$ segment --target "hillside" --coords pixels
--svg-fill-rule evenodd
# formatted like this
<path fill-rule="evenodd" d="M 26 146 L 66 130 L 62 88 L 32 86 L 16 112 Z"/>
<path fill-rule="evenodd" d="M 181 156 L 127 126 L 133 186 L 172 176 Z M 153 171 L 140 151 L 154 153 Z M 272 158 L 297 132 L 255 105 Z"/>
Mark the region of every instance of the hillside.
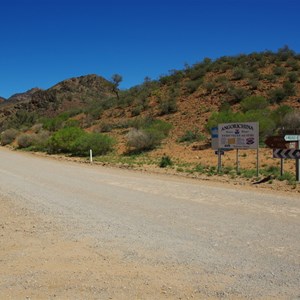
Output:
<path fill-rule="evenodd" d="M 48 131 L 48 137 L 67 124 L 77 124 L 87 132 L 104 133 L 117 141 L 114 146 L 116 155 L 126 156 L 137 145 L 128 143 L 129 133 L 137 139 L 153 138 L 157 139 L 157 144 L 153 144 L 147 149 L 140 149 L 147 156 L 154 159 L 167 155 L 177 162 L 210 165 L 216 165 L 216 158 L 210 148 L 210 139 L 209 128 L 219 122 L 240 121 L 260 121 L 260 133 L 262 143 L 266 136 L 276 134 L 283 127 L 295 130 L 300 129 L 300 55 L 291 50 L 286 46 L 275 52 L 268 51 L 230 57 L 225 56 L 215 60 L 207 58 L 191 66 L 187 66 L 182 70 L 172 70 L 155 81 L 147 77 L 142 84 L 116 93 L 117 86 L 101 77 L 94 75 L 84 76 L 63 81 L 45 91 L 35 90 L 27 97 L 19 96 L 0 104 L 0 119 L 2 130 L 14 127 L 21 131 L 28 131 L 35 124 L 40 123 L 44 130 Z M 265 149 L 263 165 L 275 164 L 269 149 Z M 224 165 L 234 165 L 234 152 L 224 155 Z M 244 162 L 244 168 L 253 168 L 255 161 Z M 158 126 L 170 129 L 154 134 Z M 289 169 L 293 168 L 292 163 L 288 162 Z M 159 124 L 154 120 L 161 120 Z"/>
<path fill-rule="evenodd" d="M 106 98 L 113 95 L 111 91 L 112 89 L 112 84 L 108 81 L 101 77 L 96 75 L 88 75 L 75 78 L 67 79 L 46 90 L 42 90 L 37 88 L 34 88 L 24 93 L 15 94 L 0 105 L 0 122 L 5 123 L 6 120 L 16 115 L 18 111 L 25 111 L 29 113 L 35 113 L 41 116 L 54 116 L 60 113 L 73 109 L 81 108 L 87 106 L 92 102 L 101 101 Z"/>

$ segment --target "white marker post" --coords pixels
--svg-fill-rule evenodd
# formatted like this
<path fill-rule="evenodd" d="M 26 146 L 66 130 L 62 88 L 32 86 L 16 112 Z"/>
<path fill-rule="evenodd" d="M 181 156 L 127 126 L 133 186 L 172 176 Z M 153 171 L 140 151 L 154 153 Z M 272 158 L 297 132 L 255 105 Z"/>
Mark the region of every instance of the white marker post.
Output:
<path fill-rule="evenodd" d="M 92 149 L 90 149 L 90 163 L 93 163 L 93 160 Z"/>

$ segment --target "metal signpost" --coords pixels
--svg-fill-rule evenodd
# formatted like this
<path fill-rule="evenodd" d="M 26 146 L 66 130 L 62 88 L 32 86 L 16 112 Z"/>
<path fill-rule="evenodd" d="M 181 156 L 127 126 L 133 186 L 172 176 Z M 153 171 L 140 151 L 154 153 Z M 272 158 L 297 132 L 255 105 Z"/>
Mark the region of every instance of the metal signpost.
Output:
<path fill-rule="evenodd" d="M 217 156 L 218 154 L 218 172 L 220 172 L 222 167 L 222 156 L 220 156 L 224 154 L 224 152 L 222 153 L 221 149 L 219 147 L 218 131 L 218 127 L 215 127 L 211 128 L 211 135 L 212 145 L 212 149 L 216 150 L 215 153 Z"/>

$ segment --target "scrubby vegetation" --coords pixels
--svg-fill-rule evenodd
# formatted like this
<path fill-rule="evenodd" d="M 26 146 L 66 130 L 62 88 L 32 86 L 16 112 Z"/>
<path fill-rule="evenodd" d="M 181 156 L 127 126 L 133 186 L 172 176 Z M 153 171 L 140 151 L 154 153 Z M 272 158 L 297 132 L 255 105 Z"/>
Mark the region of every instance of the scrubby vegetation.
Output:
<path fill-rule="evenodd" d="M 161 75 L 158 79 L 152 80 L 147 76 L 142 84 L 121 91 L 118 86 L 123 76 L 114 74 L 110 82 L 96 75 L 89 75 L 64 81 L 45 91 L 32 92 L 25 102 L 15 100 L 11 106 L 0 105 L 1 145 L 11 144 L 16 147 L 36 151 L 84 156 L 88 156 L 89 149 L 93 150 L 94 155 L 102 156 L 112 152 L 116 155 L 136 155 L 158 151 L 156 165 L 165 164 L 167 160 L 158 150 L 165 147 L 168 142 L 171 149 L 174 144 L 181 149 L 201 149 L 207 147 L 211 128 L 219 123 L 236 122 L 259 122 L 261 146 L 267 136 L 277 134 L 284 129 L 299 132 L 300 124 L 300 55 L 285 46 L 275 52 L 270 51 L 232 56 L 224 56 L 214 60 L 206 58 L 192 65 L 185 65 L 182 70 L 171 70 L 165 75 Z M 213 174 L 214 170 L 210 168 L 208 174 Z"/>

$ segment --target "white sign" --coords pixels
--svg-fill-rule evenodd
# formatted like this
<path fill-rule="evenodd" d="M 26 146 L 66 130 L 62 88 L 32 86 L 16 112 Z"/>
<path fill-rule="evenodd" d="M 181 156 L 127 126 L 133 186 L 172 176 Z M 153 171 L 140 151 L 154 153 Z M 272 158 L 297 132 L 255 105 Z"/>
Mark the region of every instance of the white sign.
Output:
<path fill-rule="evenodd" d="M 284 137 L 285 141 L 300 141 L 300 135 L 285 135 Z"/>
<path fill-rule="evenodd" d="M 230 123 L 218 124 L 218 128 L 219 148 L 246 149 L 257 149 L 259 145 L 259 122 L 251 122 L 243 123 L 237 122 L 235 123 Z"/>

